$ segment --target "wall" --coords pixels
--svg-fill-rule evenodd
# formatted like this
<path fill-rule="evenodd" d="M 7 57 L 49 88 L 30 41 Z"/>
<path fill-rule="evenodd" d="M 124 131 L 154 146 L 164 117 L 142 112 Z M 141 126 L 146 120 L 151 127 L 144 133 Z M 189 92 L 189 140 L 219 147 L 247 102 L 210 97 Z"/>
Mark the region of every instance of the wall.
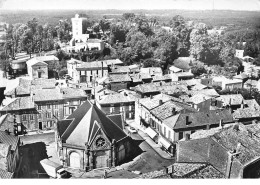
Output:
<path fill-rule="evenodd" d="M 38 78 L 38 70 L 40 70 L 44 72 L 41 74 L 41 78 L 45 78 L 48 79 L 48 67 L 47 66 L 39 65 L 35 65 L 31 67 L 32 69 L 32 78 Z"/>

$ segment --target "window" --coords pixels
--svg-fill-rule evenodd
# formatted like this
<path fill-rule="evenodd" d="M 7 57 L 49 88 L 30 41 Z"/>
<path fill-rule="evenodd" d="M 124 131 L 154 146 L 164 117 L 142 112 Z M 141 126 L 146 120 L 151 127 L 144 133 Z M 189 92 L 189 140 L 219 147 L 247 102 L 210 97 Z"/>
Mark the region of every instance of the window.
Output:
<path fill-rule="evenodd" d="M 54 107 L 54 109 L 58 109 L 58 104 L 55 104 Z"/>
<path fill-rule="evenodd" d="M 40 115 L 42 114 L 39 114 L 39 118 L 40 120 L 42 116 Z"/>
<path fill-rule="evenodd" d="M 96 76 L 98 76 L 98 70 L 96 70 Z"/>
<path fill-rule="evenodd" d="M 57 118 L 59 114 L 59 113 L 56 109 L 54 112 L 54 114 Z"/>
<path fill-rule="evenodd" d="M 49 104 L 47 104 L 47 109 L 51 109 L 51 105 Z"/>
<path fill-rule="evenodd" d="M 41 105 L 38 105 L 38 110 L 41 110 Z"/>
<path fill-rule="evenodd" d="M 54 125 L 53 124 L 52 121 L 47 121 L 47 127 L 50 128 Z"/>
<path fill-rule="evenodd" d="M 51 113 L 50 112 L 46 112 L 46 118 L 51 118 Z"/>
<path fill-rule="evenodd" d="M 164 127 L 164 134 L 162 135 L 166 136 L 166 127 Z"/>
<path fill-rule="evenodd" d="M 113 113 L 114 111 L 114 107 L 110 107 L 110 113 Z"/>
<path fill-rule="evenodd" d="M 179 132 L 179 139 L 180 141 L 183 137 L 183 132 Z"/>
<path fill-rule="evenodd" d="M 27 115 L 22 115 L 22 120 L 25 121 L 27 120 Z"/>
<path fill-rule="evenodd" d="M 171 139 L 171 133 L 169 129 L 168 134 L 168 139 Z"/>
<path fill-rule="evenodd" d="M 91 76 L 92 74 L 92 69 L 91 71 Z"/>
<path fill-rule="evenodd" d="M 122 106 L 120 106 L 120 112 L 123 112 L 124 111 L 124 107 Z"/>
<path fill-rule="evenodd" d="M 132 106 L 130 104 L 129 109 L 130 112 L 132 110 Z"/>
<path fill-rule="evenodd" d="M 75 108 L 76 107 L 69 107 L 69 114 L 72 114 L 74 112 Z"/>
<path fill-rule="evenodd" d="M 34 115 L 32 114 L 30 114 L 30 120 L 33 120 L 34 119 Z"/>

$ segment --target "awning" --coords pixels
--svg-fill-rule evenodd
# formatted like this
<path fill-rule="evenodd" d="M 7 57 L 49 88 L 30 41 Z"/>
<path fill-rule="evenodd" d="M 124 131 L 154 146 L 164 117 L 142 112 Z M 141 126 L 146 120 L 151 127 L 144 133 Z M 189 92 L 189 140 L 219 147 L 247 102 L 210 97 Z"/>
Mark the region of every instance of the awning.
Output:
<path fill-rule="evenodd" d="M 154 130 L 149 127 L 144 131 L 149 135 L 147 136 L 151 137 L 153 139 L 158 135 Z"/>
<path fill-rule="evenodd" d="M 161 144 L 168 150 L 171 145 L 171 143 L 166 140 L 162 137 L 160 137 L 158 141 L 160 144 Z"/>

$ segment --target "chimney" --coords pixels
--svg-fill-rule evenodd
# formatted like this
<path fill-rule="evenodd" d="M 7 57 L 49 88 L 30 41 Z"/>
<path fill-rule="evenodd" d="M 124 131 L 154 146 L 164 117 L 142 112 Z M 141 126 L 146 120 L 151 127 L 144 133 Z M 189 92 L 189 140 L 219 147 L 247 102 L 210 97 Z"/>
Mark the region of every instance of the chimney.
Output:
<path fill-rule="evenodd" d="M 245 108 L 244 107 L 244 101 L 242 99 L 241 105 L 241 109 Z"/>
<path fill-rule="evenodd" d="M 159 105 L 162 105 L 163 103 L 163 101 L 161 100 L 159 100 Z"/>
<path fill-rule="evenodd" d="M 176 110 L 174 106 L 172 109 L 172 115 L 175 115 L 176 114 Z"/>
<path fill-rule="evenodd" d="M 190 134 L 186 133 L 185 136 L 185 141 L 191 140 L 190 139 Z"/>
<path fill-rule="evenodd" d="M 219 128 L 223 128 L 223 119 L 220 119 L 219 124 Z"/>
<path fill-rule="evenodd" d="M 187 117 L 186 115 L 186 125 L 189 125 L 191 122 L 188 115 Z"/>

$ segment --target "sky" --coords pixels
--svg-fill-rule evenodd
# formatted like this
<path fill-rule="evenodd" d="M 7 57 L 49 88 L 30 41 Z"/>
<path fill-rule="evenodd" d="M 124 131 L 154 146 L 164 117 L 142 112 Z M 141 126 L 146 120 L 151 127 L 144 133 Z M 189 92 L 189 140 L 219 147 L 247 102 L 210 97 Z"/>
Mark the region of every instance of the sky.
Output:
<path fill-rule="evenodd" d="M 40 9 L 84 9 L 88 10 L 95 9 L 177 9 L 200 10 L 212 10 L 214 5 L 214 9 L 233 10 L 241 10 L 256 11 L 260 11 L 260 0 L 0 0 L 0 8 L 5 9 L 16 9 L 20 10 L 35 9 L 39 10 Z"/>

